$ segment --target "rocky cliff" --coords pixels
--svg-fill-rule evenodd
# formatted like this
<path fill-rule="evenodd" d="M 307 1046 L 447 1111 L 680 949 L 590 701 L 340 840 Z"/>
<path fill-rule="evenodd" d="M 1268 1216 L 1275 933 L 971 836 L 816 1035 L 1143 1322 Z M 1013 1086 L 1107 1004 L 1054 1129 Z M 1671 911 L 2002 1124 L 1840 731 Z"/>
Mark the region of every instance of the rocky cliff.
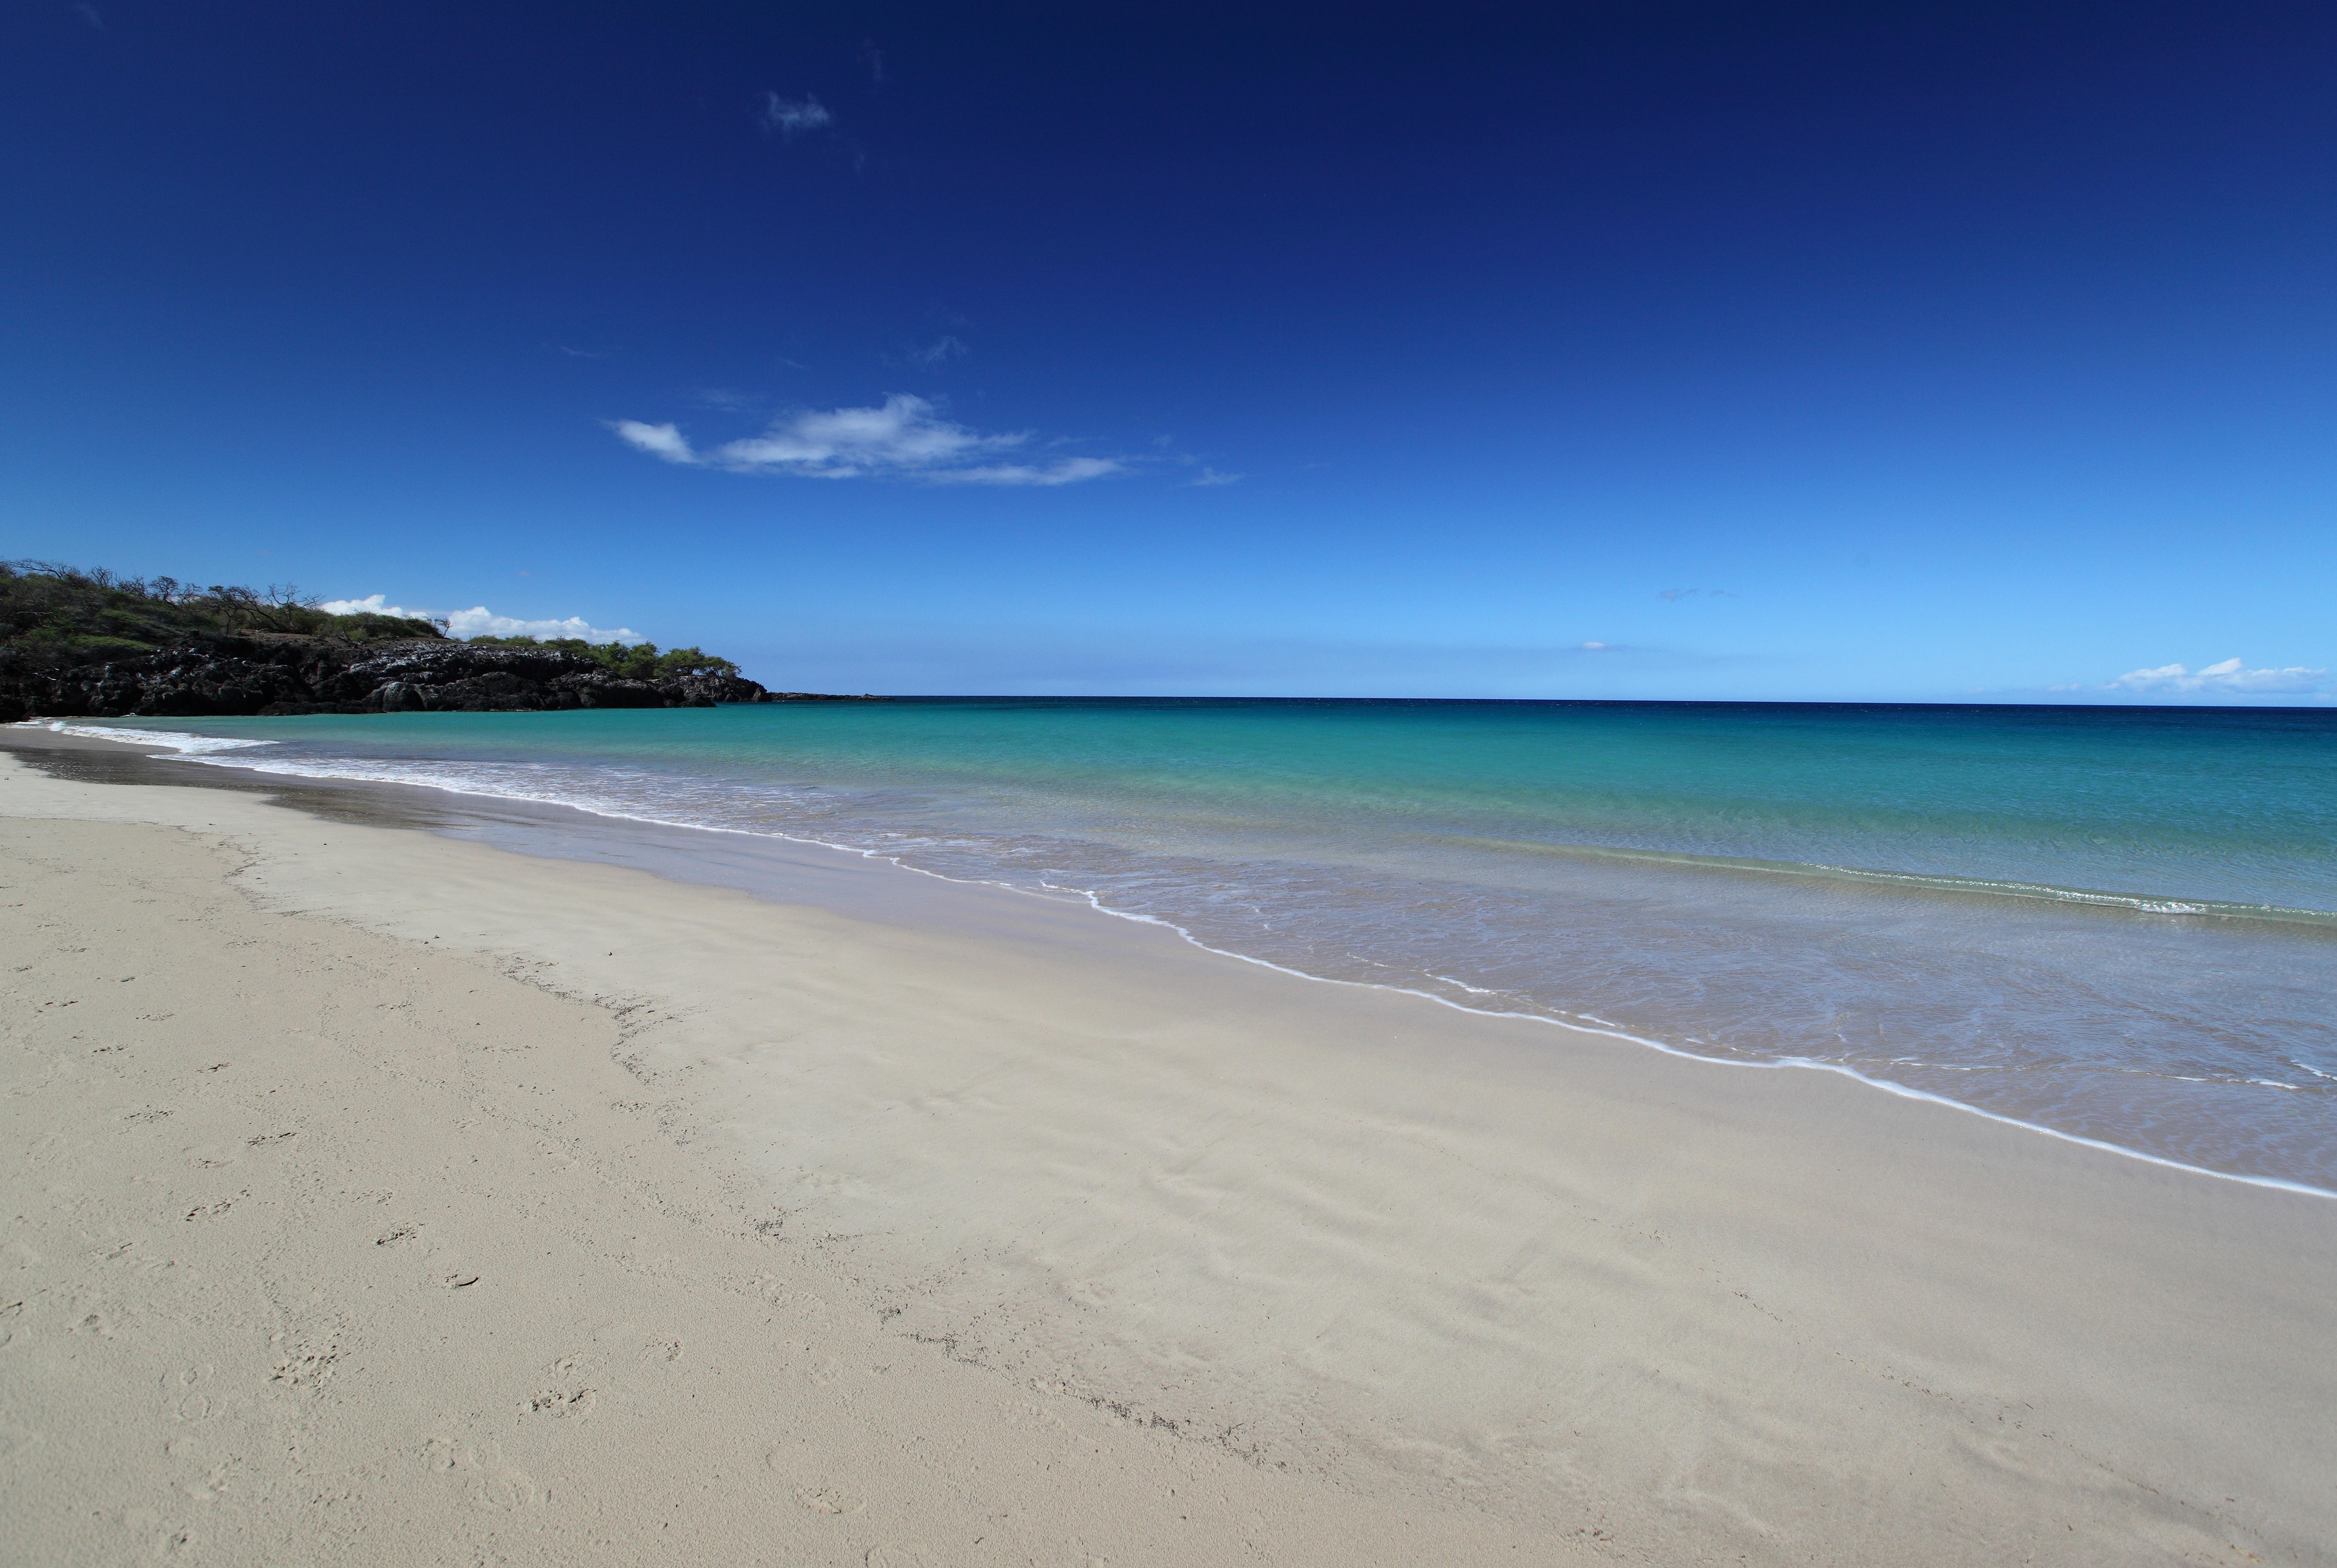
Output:
<path fill-rule="evenodd" d="M 718 703 L 845 700 L 807 693 L 771 693 L 757 682 L 724 673 L 685 674 L 648 681 L 620 678 L 591 658 L 552 648 L 484 647 L 425 639 L 353 643 L 332 637 L 259 632 L 192 637 L 155 652 L 87 662 L 39 655 L 24 648 L 0 648 L 0 722 L 39 717 L 200 716 L 419 711 L 493 711 L 714 706 Z"/>

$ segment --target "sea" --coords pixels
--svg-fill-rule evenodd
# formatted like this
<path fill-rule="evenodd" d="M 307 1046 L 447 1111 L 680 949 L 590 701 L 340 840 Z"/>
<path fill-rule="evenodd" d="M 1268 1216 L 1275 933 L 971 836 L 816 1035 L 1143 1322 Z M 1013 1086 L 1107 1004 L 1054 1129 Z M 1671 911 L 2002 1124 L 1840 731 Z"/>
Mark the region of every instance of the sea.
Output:
<path fill-rule="evenodd" d="M 1554 1054 L 1583 1030 L 1706 1060 L 1833 1072 L 2143 1157 L 2263 1182 L 2337 1192 L 2337 711 L 2323 710 L 1511 701 L 937 698 L 630 711 L 103 721 L 70 729 L 142 740 L 189 763 L 552 804 L 609 818 L 828 846 L 932 875 L 1086 901 L 1103 914 L 1168 925 L 1198 945 L 1318 979 L 1416 991 L 1456 1007 L 1549 1020 Z"/>

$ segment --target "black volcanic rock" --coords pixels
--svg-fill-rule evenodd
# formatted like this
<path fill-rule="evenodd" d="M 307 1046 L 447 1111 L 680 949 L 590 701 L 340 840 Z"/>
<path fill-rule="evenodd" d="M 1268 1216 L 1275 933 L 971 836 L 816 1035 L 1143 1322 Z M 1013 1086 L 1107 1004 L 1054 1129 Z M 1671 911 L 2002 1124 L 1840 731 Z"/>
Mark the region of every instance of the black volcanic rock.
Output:
<path fill-rule="evenodd" d="M 775 698 L 757 682 L 724 673 L 686 674 L 649 681 L 621 678 L 591 658 L 549 647 L 487 647 L 432 639 L 350 643 L 331 637 L 259 634 L 196 637 L 154 652 L 79 664 L 43 658 L 20 647 L 0 647 L 0 719 L 278 715 L 324 712 L 495 711 L 714 706 L 718 703 L 818 700 L 798 692 Z"/>
<path fill-rule="evenodd" d="M 669 706 L 712 706 L 723 703 L 768 701 L 776 699 L 758 683 L 730 674 L 701 673 L 670 677 L 652 682 Z"/>

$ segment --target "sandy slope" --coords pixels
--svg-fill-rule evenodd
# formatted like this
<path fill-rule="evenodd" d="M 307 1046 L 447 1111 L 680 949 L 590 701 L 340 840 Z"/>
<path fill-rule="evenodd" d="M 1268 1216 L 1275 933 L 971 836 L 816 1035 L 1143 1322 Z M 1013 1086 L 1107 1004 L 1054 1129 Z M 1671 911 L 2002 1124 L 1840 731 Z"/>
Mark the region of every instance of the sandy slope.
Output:
<path fill-rule="evenodd" d="M 8 1244 L 0 1274 L 0 1524 L 24 1561 L 386 1562 L 1044 1563 L 1388 1562 L 2118 1563 L 2337 1561 L 2337 1203 L 2153 1168 L 1810 1073 L 1709 1067 L 1394 995 L 1296 981 L 1071 907 L 927 884 L 899 920 L 840 915 L 835 871 L 803 878 L 816 908 L 301 815 L 216 790 L 64 784 L 0 758 L 0 1083 Z"/>

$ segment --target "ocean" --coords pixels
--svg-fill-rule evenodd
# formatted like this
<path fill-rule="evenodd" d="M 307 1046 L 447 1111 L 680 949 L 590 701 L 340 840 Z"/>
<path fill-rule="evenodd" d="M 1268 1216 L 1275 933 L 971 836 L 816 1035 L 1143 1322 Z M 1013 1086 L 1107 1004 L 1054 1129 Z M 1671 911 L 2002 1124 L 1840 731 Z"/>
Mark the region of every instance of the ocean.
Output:
<path fill-rule="evenodd" d="M 1176 927 L 1198 944 L 1323 979 L 1405 988 L 1469 1009 L 1529 1014 L 1712 1060 L 1823 1068 L 2145 1156 L 2246 1178 L 2337 1191 L 2337 711 L 2296 710 L 1273 700 L 912 699 L 675 710 L 105 721 L 85 732 L 135 732 L 191 762 L 294 775 L 376 780 L 569 806 L 604 816 L 823 843 L 948 877 L 1002 884 Z"/>

